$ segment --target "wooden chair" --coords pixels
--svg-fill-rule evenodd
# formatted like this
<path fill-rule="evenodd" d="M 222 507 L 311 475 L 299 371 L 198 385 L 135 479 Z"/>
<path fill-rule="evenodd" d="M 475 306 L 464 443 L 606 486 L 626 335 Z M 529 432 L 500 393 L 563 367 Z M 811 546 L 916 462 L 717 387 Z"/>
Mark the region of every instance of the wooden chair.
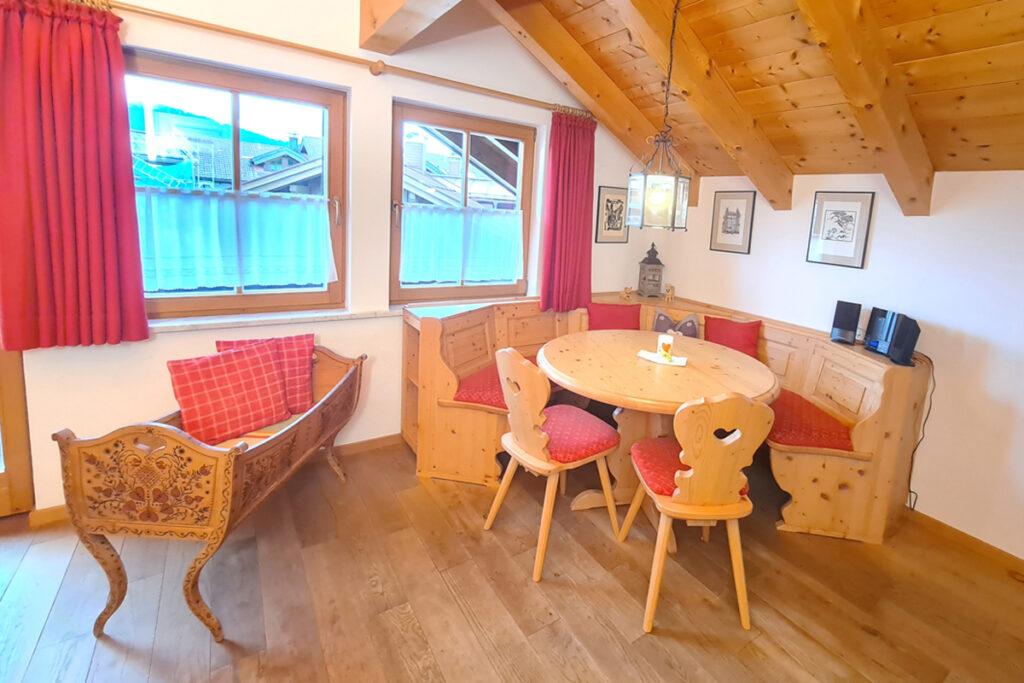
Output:
<path fill-rule="evenodd" d="M 739 532 L 738 519 L 749 515 L 754 507 L 747 496 L 747 480 L 741 469 L 751 464 L 754 452 L 766 438 L 775 419 L 771 408 L 739 394 L 730 393 L 711 399 L 701 399 L 683 404 L 674 416 L 675 438 L 666 437 L 636 442 L 631 449 L 632 461 L 640 481 L 618 538 L 624 540 L 646 495 L 650 495 L 660 514 L 655 551 L 644 619 L 644 632 L 651 632 L 666 558 L 667 545 L 673 519 L 686 519 L 688 525 L 707 527 L 723 519 L 726 523 L 730 552 L 741 622 L 744 629 L 750 629 L 749 613 Z"/>
<path fill-rule="evenodd" d="M 619 435 L 616 430 L 598 418 L 574 406 L 556 405 L 545 407 L 550 396 L 550 383 L 542 371 L 513 348 L 505 348 L 496 352 L 497 365 L 509 414 L 510 431 L 502 435 L 501 442 L 510 459 L 484 525 L 485 530 L 490 529 L 507 493 L 517 468 L 521 466 L 534 475 L 547 477 L 546 489 L 533 576 L 534 581 L 540 581 L 547 545 L 556 493 L 562 475 L 567 471 L 591 462 L 596 462 L 614 535 L 618 535 L 617 513 L 612 495 L 606 457 L 618 447 Z"/>

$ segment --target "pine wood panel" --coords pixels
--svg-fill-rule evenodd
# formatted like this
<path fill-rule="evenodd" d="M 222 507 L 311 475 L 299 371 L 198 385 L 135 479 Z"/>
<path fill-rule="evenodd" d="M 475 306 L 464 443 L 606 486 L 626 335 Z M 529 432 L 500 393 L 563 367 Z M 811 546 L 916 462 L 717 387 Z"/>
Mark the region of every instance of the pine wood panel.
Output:
<path fill-rule="evenodd" d="M 603 0 L 542 0 L 542 2 L 555 18 L 561 20 L 586 9 L 602 1 Z"/>
<path fill-rule="evenodd" d="M 923 121 L 968 119 L 978 117 L 990 117 L 1016 114 L 1024 112 L 1024 79 L 1007 82 L 954 90 L 949 90 L 911 95 L 909 100 L 917 118 Z"/>
<path fill-rule="evenodd" d="M 922 93 L 998 83 L 1019 79 L 1024 71 L 1024 41 L 907 62 L 896 66 L 897 72 L 902 74 L 910 93 Z"/>
<path fill-rule="evenodd" d="M 622 30 L 624 26 L 616 13 L 610 8 L 605 0 L 601 0 L 589 7 L 565 17 L 560 20 L 562 24 L 573 38 L 582 46 L 605 37 Z"/>
<path fill-rule="evenodd" d="M 705 0 L 681 9 L 681 16 L 685 18 L 696 32 L 703 37 L 745 26 L 755 22 L 792 12 L 796 9 L 795 0 Z"/>
<path fill-rule="evenodd" d="M 737 92 L 737 98 L 750 113 L 756 117 L 765 114 L 804 108 L 845 104 L 847 100 L 836 79 L 832 75 L 823 77 L 796 81 Z"/>
<path fill-rule="evenodd" d="M 703 38 L 705 47 L 717 63 L 726 66 L 735 63 L 789 52 L 802 47 L 815 45 L 814 38 L 799 12 L 794 10 L 785 14 L 772 17 Z"/>
<path fill-rule="evenodd" d="M 824 77 L 831 75 L 831 69 L 820 48 L 813 46 L 802 46 L 786 52 L 739 62 L 721 67 L 721 71 L 734 90 L 738 91 L 808 79 Z"/>
<path fill-rule="evenodd" d="M 954 171 L 981 170 L 1019 170 L 1021 166 L 1021 159 L 1024 159 L 1024 144 L 1002 144 L 997 147 L 991 146 L 937 147 L 932 150 L 933 162 L 938 170 Z"/>
<path fill-rule="evenodd" d="M 994 46 L 1024 39 L 1024 3 L 1017 0 L 1006 0 L 976 6 L 885 28 L 882 32 L 891 60 L 897 63 L 944 54 Z"/>
<path fill-rule="evenodd" d="M 994 0 L 872 0 L 871 4 L 879 18 L 880 24 L 886 26 L 906 23 L 968 8 L 983 5 L 989 4 Z"/>
<path fill-rule="evenodd" d="M 1024 112 L 1000 116 L 945 120 L 940 119 L 923 120 L 921 124 L 922 133 L 930 148 L 939 149 L 954 147 L 994 148 L 1006 145 L 1018 145 L 1024 143 Z"/>
<path fill-rule="evenodd" d="M 105 640 L 85 639 L 59 622 L 74 617 L 68 608 L 106 599 L 84 561 L 76 571 L 77 540 L 69 527 L 38 533 L 6 526 L 0 530 L 2 545 L 23 546 L 31 556 L 0 558 L 0 570 L 12 575 L 17 591 L 0 599 L 0 624 L 21 643 L 20 655 L 4 663 L 67 682 L 90 680 L 330 680 L 334 681 L 429 680 L 511 680 L 673 681 L 798 680 L 1019 681 L 1024 674 L 1024 595 L 1013 575 L 1024 572 L 1024 563 L 915 514 L 885 546 L 869 546 L 806 536 L 782 536 L 774 530 L 775 512 L 783 497 L 760 458 L 749 470 L 755 513 L 741 523 L 753 629 L 747 633 L 737 625 L 725 530 L 715 528 L 706 544 L 695 530 L 679 526 L 680 551 L 667 560 L 655 633 L 640 635 L 653 546 L 653 528 L 639 521 L 624 544 L 613 540 L 604 510 L 577 512 L 556 504 L 546 575 L 539 585 L 529 580 L 544 482 L 532 477 L 517 478 L 493 531 L 480 530 L 493 493 L 482 487 L 446 482 L 417 483 L 413 455 L 401 446 L 345 458 L 349 481 L 343 485 L 322 462 L 310 468 L 322 491 L 290 486 L 272 495 L 248 538 L 230 537 L 207 569 L 211 596 L 261 546 L 291 548 L 288 590 L 308 591 L 312 604 L 290 614 L 302 622 L 316 614 L 314 633 L 267 615 L 221 610 L 227 641 L 215 645 L 178 599 L 160 603 L 161 582 L 174 596 L 189 553 L 176 553 L 183 543 L 148 539 L 143 553 L 123 547 L 129 577 L 158 568 L 159 573 L 134 579 L 124 606 L 110 619 Z M 331 506 L 335 538 L 301 548 L 301 526 L 316 524 L 314 506 L 296 506 L 295 496 L 319 496 Z M 259 552 L 255 564 L 236 580 L 254 582 L 262 605 L 280 600 L 281 585 L 256 578 L 266 571 L 279 578 L 284 560 Z M 231 643 L 235 635 L 263 630 L 268 643 L 301 637 L 323 654 L 295 651 L 271 655 Z M 443 528 L 461 544 L 469 559 L 442 570 L 429 552 L 430 537 Z M 430 514 L 420 525 L 385 523 L 415 489 L 418 512 Z M 595 474 L 580 469 L 569 478 L 569 495 L 596 484 Z M 193 625 L 213 649 L 188 648 Z M 240 657 L 232 667 L 220 664 L 236 646 Z M 10 631 L 14 619 L 33 628 Z M 161 643 L 153 644 L 159 614 Z M 28 585 L 50 588 L 25 592 Z"/>

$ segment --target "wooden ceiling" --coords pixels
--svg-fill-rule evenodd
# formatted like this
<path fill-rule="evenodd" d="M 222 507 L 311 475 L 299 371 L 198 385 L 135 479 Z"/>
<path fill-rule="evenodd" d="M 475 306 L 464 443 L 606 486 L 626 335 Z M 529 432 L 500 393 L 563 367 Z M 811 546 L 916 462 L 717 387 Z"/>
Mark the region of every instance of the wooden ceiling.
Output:
<path fill-rule="evenodd" d="M 1024 0 L 682 0 L 676 34 L 669 116 L 679 156 L 697 175 L 746 175 L 775 208 L 790 208 L 793 174 L 883 173 L 906 215 L 928 215 L 933 171 L 1024 169 Z M 464 0 L 481 4 L 639 158 L 650 154 L 647 138 L 661 128 L 674 0 Z M 362 46 L 391 54 L 455 5 L 454 0 L 362 0 Z"/>

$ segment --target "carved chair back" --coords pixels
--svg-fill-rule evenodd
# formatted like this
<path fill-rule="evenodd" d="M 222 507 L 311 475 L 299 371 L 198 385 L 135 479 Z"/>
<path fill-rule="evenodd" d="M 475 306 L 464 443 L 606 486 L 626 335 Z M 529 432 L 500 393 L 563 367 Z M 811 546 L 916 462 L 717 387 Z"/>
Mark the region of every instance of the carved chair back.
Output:
<path fill-rule="evenodd" d="M 681 447 L 680 462 L 690 468 L 678 470 L 675 475 L 676 491 L 673 497 L 674 501 L 691 505 L 722 505 L 736 503 L 747 480 L 741 470 L 751 464 L 754 452 L 766 438 L 774 421 L 774 412 L 767 406 L 736 393 L 729 393 L 710 399 L 703 398 L 683 404 L 674 415 L 674 434 Z"/>
<path fill-rule="evenodd" d="M 550 461 L 547 445 L 549 438 L 540 428 L 546 419 L 543 411 L 550 397 L 550 383 L 542 371 L 535 364 L 524 358 L 515 348 L 504 348 L 496 352 L 496 362 L 504 398 L 509 411 L 508 418 L 511 433 L 520 447 L 532 455 L 545 461 Z"/>

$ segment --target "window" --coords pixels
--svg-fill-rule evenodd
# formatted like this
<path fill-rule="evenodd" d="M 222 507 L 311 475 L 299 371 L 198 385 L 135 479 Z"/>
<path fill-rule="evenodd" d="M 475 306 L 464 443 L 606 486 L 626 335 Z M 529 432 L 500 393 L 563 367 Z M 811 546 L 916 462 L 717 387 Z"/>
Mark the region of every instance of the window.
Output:
<path fill-rule="evenodd" d="M 341 306 L 344 302 L 342 279 L 345 238 L 343 224 L 345 94 L 319 87 L 190 62 L 132 54 L 126 84 L 144 285 L 150 317 L 267 311 Z"/>
<path fill-rule="evenodd" d="M 394 104 L 391 265 L 391 299 L 393 303 L 525 294 L 535 132 L 533 128 L 403 104 Z"/>

